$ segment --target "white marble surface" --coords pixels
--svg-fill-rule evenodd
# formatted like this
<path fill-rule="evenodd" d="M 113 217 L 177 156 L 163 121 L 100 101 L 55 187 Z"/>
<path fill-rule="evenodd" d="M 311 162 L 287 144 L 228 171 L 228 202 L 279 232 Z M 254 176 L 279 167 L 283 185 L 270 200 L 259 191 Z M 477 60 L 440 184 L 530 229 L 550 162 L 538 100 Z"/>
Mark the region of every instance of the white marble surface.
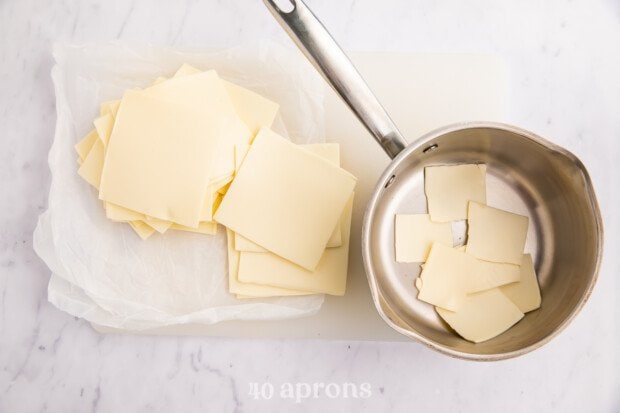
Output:
<path fill-rule="evenodd" d="M 485 364 L 450 359 L 414 343 L 392 343 L 114 336 L 99 336 L 85 323 L 54 309 L 45 299 L 49 271 L 32 250 L 32 234 L 38 214 L 45 209 L 49 180 L 46 157 L 53 136 L 55 115 L 53 89 L 49 74 L 52 63 L 50 48 L 53 41 L 106 42 L 112 39 L 162 45 L 206 47 L 233 45 L 253 37 L 266 36 L 288 41 L 258 0 L 200 1 L 67 1 L 5 0 L 0 2 L 0 191 L 0 412 L 63 411 L 313 411 L 526 411 L 620 412 L 619 306 L 619 221 L 611 212 L 619 210 L 620 109 L 620 4 L 616 1 L 524 1 L 520 2 L 470 1 L 350 1 L 307 0 L 347 49 L 495 53 L 507 59 L 512 71 L 511 121 L 548 137 L 577 154 L 588 167 L 595 183 L 606 226 L 606 253 L 598 285 L 585 309 L 560 336 L 538 351 L 514 360 Z M 270 400 L 254 400 L 248 393 L 252 382 L 273 384 L 277 390 L 282 383 L 370 383 L 372 396 L 365 399 L 320 397 L 296 403 L 277 394 Z"/>

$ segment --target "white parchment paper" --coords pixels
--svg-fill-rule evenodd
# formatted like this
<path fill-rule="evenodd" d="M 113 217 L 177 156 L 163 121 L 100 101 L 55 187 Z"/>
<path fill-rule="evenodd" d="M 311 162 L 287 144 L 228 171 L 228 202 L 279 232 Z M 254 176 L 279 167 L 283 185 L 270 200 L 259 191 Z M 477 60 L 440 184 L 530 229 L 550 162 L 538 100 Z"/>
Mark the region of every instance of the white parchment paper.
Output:
<path fill-rule="evenodd" d="M 318 311 L 324 299 L 323 295 L 260 299 L 238 300 L 228 292 L 225 230 L 221 226 L 217 236 L 170 231 L 162 235 L 156 234 L 146 241 L 140 240 L 127 225 L 109 221 L 95 191 L 77 175 L 76 154 L 72 146 L 92 128 L 100 102 L 119 98 L 127 88 L 147 86 L 158 76 L 171 76 L 183 62 L 204 69 L 216 69 L 221 77 L 256 91 L 281 104 L 280 132 L 285 127 L 291 140 L 298 143 L 324 142 L 323 82 L 299 53 L 267 41 L 259 42 L 219 51 L 183 51 L 150 47 L 132 47 L 121 44 L 78 46 L 56 45 L 54 49 L 55 66 L 52 72 L 56 93 L 57 121 L 54 141 L 48 157 L 52 178 L 47 211 L 40 216 L 34 238 L 35 250 L 53 272 L 48 291 L 48 299 L 61 310 L 101 325 L 117 328 L 138 330 L 183 323 L 215 323 L 227 320 L 275 320 L 310 315 Z"/>

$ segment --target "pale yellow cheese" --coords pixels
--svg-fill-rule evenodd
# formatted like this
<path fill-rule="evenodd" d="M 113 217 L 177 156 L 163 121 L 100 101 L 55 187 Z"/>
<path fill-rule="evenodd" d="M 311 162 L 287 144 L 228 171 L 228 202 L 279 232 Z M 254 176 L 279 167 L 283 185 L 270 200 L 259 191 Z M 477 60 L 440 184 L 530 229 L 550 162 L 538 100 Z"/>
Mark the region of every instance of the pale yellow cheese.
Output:
<path fill-rule="evenodd" d="M 151 235 L 144 225 L 140 225 L 139 221 L 144 221 L 144 224 L 163 234 L 170 226 L 172 223 L 149 217 L 145 217 L 145 215 L 111 203 L 104 203 L 107 218 L 119 222 L 133 222 L 132 228 L 144 239 L 148 238 Z M 103 129 L 97 128 L 101 132 L 96 132 L 96 137 L 101 141 L 95 149 L 92 156 L 81 170 L 80 175 L 84 177 L 91 185 L 98 187 L 98 183 L 103 165 L 103 159 L 105 155 L 105 148 L 101 151 L 100 143 L 107 142 L 106 135 L 111 134 L 111 127 L 107 124 Z M 109 114 L 99 119 L 110 117 Z M 104 125 L 110 120 L 106 119 Z M 97 126 L 97 119 L 95 123 Z"/>
<path fill-rule="evenodd" d="M 235 240 L 234 244 L 236 250 L 240 252 L 269 252 L 264 248 L 242 236 L 236 233 L 234 235 Z M 325 248 L 334 248 L 342 246 L 341 230 L 341 226 L 339 222 L 331 235 Z"/>
<path fill-rule="evenodd" d="M 249 143 L 245 145 L 236 145 L 235 148 L 235 172 L 236 174 L 239 170 L 250 148 L 250 147 Z"/>
<path fill-rule="evenodd" d="M 107 218 L 119 222 L 125 222 L 134 221 L 134 225 L 137 225 L 137 221 L 142 221 L 148 226 L 160 233 L 165 233 L 172 223 L 154 218 L 111 203 L 104 202 Z M 98 138 L 101 140 L 105 147 L 109 140 L 114 124 L 116 115 L 120 104 L 120 100 L 105 102 L 101 104 L 101 116 L 94 121 L 95 126 Z M 145 228 L 141 224 L 139 228 Z"/>
<path fill-rule="evenodd" d="M 201 70 L 190 65 L 186 63 L 185 63 L 175 72 L 174 77 L 185 76 L 194 74 L 202 72 L 201 71 Z"/>
<path fill-rule="evenodd" d="M 428 214 L 397 214 L 395 217 L 395 254 L 397 262 L 425 262 L 433 242 L 438 242 L 444 245 L 452 247 L 453 241 L 451 223 L 440 223 L 432 222 Z"/>
<path fill-rule="evenodd" d="M 425 191 L 427 199 L 428 210 L 431 220 L 437 222 L 445 222 L 466 219 L 468 202 L 473 201 L 486 203 L 486 185 L 485 181 L 486 171 L 486 165 L 466 164 L 464 165 L 435 166 L 425 167 Z"/>
<path fill-rule="evenodd" d="M 238 273 L 240 253 L 234 249 L 234 235 L 231 230 L 227 230 L 227 239 L 229 292 L 245 298 L 283 296 L 306 295 L 311 293 L 275 287 L 267 285 L 262 285 L 250 283 L 243 283 L 238 280 Z"/>
<path fill-rule="evenodd" d="M 467 294 L 485 290 L 518 281 L 520 277 L 520 270 L 519 266 L 509 264 L 485 262 L 465 253 L 436 242 L 432 246 L 426 262 L 420 275 L 421 281 L 421 288 L 418 295 L 418 299 L 437 306 L 453 311 L 458 310 Z"/>
<path fill-rule="evenodd" d="M 216 155 L 209 176 L 213 178 L 234 173 L 234 144 L 249 144 L 253 134 L 239 117 L 222 81 L 214 70 L 186 76 L 177 76 L 159 84 L 147 88 L 140 92 L 147 96 L 153 97 L 185 106 L 199 113 L 201 117 L 209 119 L 223 128 L 216 151 Z"/>
<path fill-rule="evenodd" d="M 214 71 L 182 82 L 177 82 L 172 89 L 164 77 L 157 78 L 154 83 L 160 88 L 148 88 L 142 93 L 185 106 L 190 106 L 197 103 L 202 104 L 201 109 L 217 112 L 217 116 L 230 117 L 225 122 L 224 133 L 219 146 L 216 151 L 219 158 L 223 158 L 221 142 L 225 143 L 229 148 L 234 148 L 234 142 L 247 143 L 251 135 L 246 127 L 234 111 L 238 104 L 250 111 L 253 106 L 262 114 L 269 112 L 261 109 L 259 105 L 268 106 L 273 103 L 241 87 L 230 86 L 231 94 Z M 121 100 L 105 101 L 100 106 L 100 117 L 95 120 L 96 129 L 76 145 L 81 165 L 88 156 L 96 139 L 100 139 L 104 148 L 97 147 L 89 160 L 79 173 L 94 186 L 98 187 L 105 153 L 105 147 L 109 140 L 120 105 Z M 175 229 L 211 234 L 216 232 L 217 225 L 211 223 L 213 214 L 221 201 L 221 194 L 232 179 L 232 171 L 228 168 L 224 174 L 221 167 L 210 174 L 210 186 L 201 209 L 200 225 L 196 228 L 189 227 L 179 224 L 174 224 Z M 172 221 L 156 218 L 110 202 L 104 202 L 107 217 L 116 221 L 126 222 L 133 221 L 132 227 L 141 231 L 141 236 L 149 237 L 148 226 L 162 233 L 172 226 Z M 199 70 L 184 64 L 176 73 L 175 77 L 201 73 Z M 234 164 L 234 152 L 232 157 L 228 156 L 228 161 L 220 161 L 224 163 Z M 215 109 L 205 107 L 210 103 L 215 105 Z M 237 101 L 232 104 L 231 96 L 225 95 L 233 95 Z M 274 119 L 264 121 L 270 124 Z M 235 140 L 239 135 L 244 138 Z M 138 221 L 143 221 L 143 225 Z"/>
<path fill-rule="evenodd" d="M 213 222 L 213 215 L 215 207 L 215 203 L 218 197 L 219 191 L 221 188 L 227 185 L 232 181 L 233 177 L 229 175 L 229 177 L 222 178 L 212 182 L 208 185 L 203 204 L 200 217 L 201 221 Z"/>
<path fill-rule="evenodd" d="M 315 144 L 308 144 L 298 145 L 298 146 L 311 152 L 320 157 L 325 159 L 335 165 L 340 166 L 340 147 L 338 143 L 317 143 Z M 235 171 L 239 170 L 251 145 L 248 144 L 244 145 L 235 145 Z"/>
<path fill-rule="evenodd" d="M 520 265 L 526 240 L 529 218 L 474 202 L 470 202 L 468 212 L 468 230 L 467 253 L 484 260 L 509 263 Z"/>
<path fill-rule="evenodd" d="M 95 119 L 93 123 L 97 132 L 99 138 L 102 142 L 105 148 L 106 147 L 114 125 L 114 118 L 111 114 L 107 114 L 102 116 Z"/>
<path fill-rule="evenodd" d="M 144 220 L 145 219 L 145 215 L 114 204 L 109 202 L 105 204 L 106 217 L 111 220 L 119 222 L 124 222 Z"/>
<path fill-rule="evenodd" d="M 213 214 L 214 216 L 217 211 L 217 210 L 221 204 L 222 201 L 224 197 L 222 194 L 217 194 L 213 203 Z"/>
<path fill-rule="evenodd" d="M 267 250 L 237 233 L 233 233 L 234 243 L 234 249 L 239 252 L 268 252 Z"/>
<path fill-rule="evenodd" d="M 300 145 L 305 149 L 327 160 L 336 165 L 340 166 L 340 160 L 339 145 L 335 143 L 322 143 L 318 144 Z M 267 250 L 237 233 L 234 234 L 234 246 L 237 251 L 246 252 L 267 252 Z M 251 145 L 237 145 L 235 148 L 235 166 L 238 171 Z M 334 229 L 327 244 L 327 248 L 338 247 L 342 245 L 341 234 L 341 225 L 338 223 Z"/>
<path fill-rule="evenodd" d="M 101 180 L 102 168 L 104 163 L 105 153 L 105 149 L 102 142 L 97 138 L 91 149 L 78 170 L 78 174 L 91 185 L 99 190 Z"/>
<path fill-rule="evenodd" d="M 108 101 L 101 103 L 100 108 L 100 116 L 104 116 L 109 114 L 113 116 L 114 117 L 116 117 L 117 112 L 120 105 L 120 100 L 114 100 L 112 101 Z"/>
<path fill-rule="evenodd" d="M 106 159 L 101 176 L 100 199 L 153 217 L 197 228 L 209 177 L 209 167 L 221 136 L 221 124 L 191 108 L 146 96 L 140 92 L 128 91 L 123 98 L 106 152 Z"/>
<path fill-rule="evenodd" d="M 329 239 L 355 187 L 356 179 L 353 175 L 316 155 L 296 145 L 267 129 L 261 129 L 214 217 L 216 221 L 272 252 L 311 271 L 317 266 Z"/>
<path fill-rule="evenodd" d="M 154 233 L 156 232 L 154 229 L 147 225 L 142 221 L 130 221 L 129 224 L 132 229 L 140 236 L 140 238 L 144 240 L 148 238 Z"/>
<path fill-rule="evenodd" d="M 416 277 L 414 283 L 419 292 L 422 288 L 423 281 L 422 280 L 420 277 Z"/>
<path fill-rule="evenodd" d="M 228 189 L 229 188 L 232 181 L 223 186 L 217 190 L 217 194 L 224 195 L 225 195 Z"/>
<path fill-rule="evenodd" d="M 225 87 L 232 101 L 236 111 L 254 136 L 262 127 L 271 127 L 279 109 L 279 105 L 272 101 L 250 90 L 227 81 L 223 81 Z"/>
<path fill-rule="evenodd" d="M 97 130 L 92 130 L 74 146 L 75 149 L 78 154 L 80 160 L 83 162 L 92 148 L 93 145 L 98 138 Z"/>
<path fill-rule="evenodd" d="M 534 310 L 540 307 L 541 303 L 541 297 L 540 290 L 531 255 L 529 254 L 524 254 L 521 269 L 519 282 L 501 286 L 500 290 L 524 313 Z"/>
<path fill-rule="evenodd" d="M 316 293 L 324 293 L 334 295 L 345 295 L 348 265 L 348 257 L 350 242 L 350 231 L 353 197 L 352 195 L 347 202 L 341 220 L 343 246 L 336 248 L 326 249 L 314 271 L 308 271 L 272 253 L 262 253 L 240 252 L 238 279 L 242 282 L 254 283 L 264 285 L 268 285 L 299 290 Z"/>
<path fill-rule="evenodd" d="M 524 315 L 515 304 L 514 304 L 503 294 L 496 288 L 469 295 L 464 300 L 458 311 L 454 312 L 438 307 L 436 309 L 440 316 L 460 335 L 467 340 L 477 343 L 488 340 L 499 335 L 507 330 L 520 320 Z"/>
<path fill-rule="evenodd" d="M 159 76 L 153 81 L 153 85 L 157 85 L 166 81 L 169 79 L 163 76 Z"/>
<path fill-rule="evenodd" d="M 212 222 L 200 222 L 197 228 L 184 226 L 179 224 L 173 223 L 171 224 L 170 229 L 183 231 L 187 232 L 191 232 L 209 235 L 215 235 L 217 232 L 217 224 Z"/>
<path fill-rule="evenodd" d="M 171 227 L 172 223 L 173 222 L 158 219 L 153 217 L 147 216 L 145 216 L 145 218 L 144 223 L 154 229 L 158 232 L 160 233 L 164 233 Z"/>

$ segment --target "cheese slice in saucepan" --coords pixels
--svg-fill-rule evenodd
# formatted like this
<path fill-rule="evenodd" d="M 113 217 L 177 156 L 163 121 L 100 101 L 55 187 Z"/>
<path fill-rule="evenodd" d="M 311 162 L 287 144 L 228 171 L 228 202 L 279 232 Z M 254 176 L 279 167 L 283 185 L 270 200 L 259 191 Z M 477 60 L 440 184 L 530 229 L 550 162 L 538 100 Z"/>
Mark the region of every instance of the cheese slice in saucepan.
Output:
<path fill-rule="evenodd" d="M 510 263 L 520 265 L 523 259 L 523 252 L 528 230 L 528 217 L 522 216 L 475 202 L 470 202 L 468 210 L 468 238 L 466 252 L 480 259 L 496 262 Z"/>
<path fill-rule="evenodd" d="M 482 203 L 486 203 L 486 165 L 480 164 L 466 164 L 464 165 L 430 166 L 425 168 L 425 178 L 424 183 L 430 217 L 433 222 L 447 222 L 455 220 L 462 220 L 467 218 L 467 209 L 469 200 Z"/>
<path fill-rule="evenodd" d="M 450 311 L 439 307 L 435 308 L 438 313 L 459 335 L 468 340 L 477 343 L 490 339 L 506 331 L 521 319 L 524 315 L 514 303 L 509 299 L 498 289 L 494 288 L 489 290 L 469 295 L 464 299 L 460 308 L 456 311 Z"/>

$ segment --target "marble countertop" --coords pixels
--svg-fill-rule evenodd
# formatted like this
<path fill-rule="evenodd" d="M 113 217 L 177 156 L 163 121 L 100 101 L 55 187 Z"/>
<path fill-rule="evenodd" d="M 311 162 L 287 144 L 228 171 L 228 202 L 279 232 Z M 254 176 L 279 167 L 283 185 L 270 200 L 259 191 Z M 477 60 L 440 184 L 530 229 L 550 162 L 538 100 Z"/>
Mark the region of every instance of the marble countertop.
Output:
<path fill-rule="evenodd" d="M 415 343 L 220 339 L 197 337 L 100 336 L 85 322 L 58 311 L 47 302 L 46 288 L 50 272 L 32 251 L 32 233 L 38 216 L 46 207 L 49 179 L 46 158 L 54 134 L 55 112 L 53 86 L 50 78 L 52 42 L 59 41 L 74 43 L 120 41 L 171 46 L 212 47 L 233 45 L 257 37 L 270 37 L 283 42 L 288 41 L 259 0 L 67 1 L 8 0 L 0 2 L 0 189 L 0 412 L 137 411 L 412 411 L 517 411 L 608 412 L 620 410 L 619 307 L 616 300 L 620 293 L 619 220 L 613 213 L 619 211 L 620 107 L 620 3 L 614 0 L 596 1 L 497 2 L 486 0 L 432 2 L 428 1 L 307 0 L 345 49 L 358 50 L 494 53 L 506 59 L 511 70 L 510 122 L 548 137 L 577 154 L 588 167 L 596 187 L 606 228 L 606 252 L 598 284 L 586 307 L 563 333 L 539 350 L 517 359 L 487 364 L 451 359 Z M 312 398 L 312 384 L 336 385 Z M 344 397 L 345 382 L 350 384 L 348 397 Z M 311 397 L 294 399 L 308 390 Z"/>

